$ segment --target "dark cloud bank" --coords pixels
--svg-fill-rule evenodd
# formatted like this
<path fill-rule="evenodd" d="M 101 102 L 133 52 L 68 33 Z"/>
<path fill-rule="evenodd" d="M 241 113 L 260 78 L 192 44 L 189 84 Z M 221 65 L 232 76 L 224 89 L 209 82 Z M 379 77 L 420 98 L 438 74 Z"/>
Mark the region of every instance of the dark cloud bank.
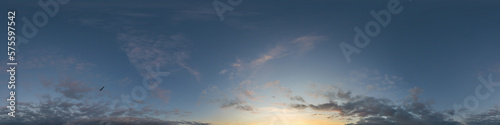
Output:
<path fill-rule="evenodd" d="M 389 99 L 364 96 L 354 96 L 349 92 L 338 91 L 337 93 L 331 93 L 325 94 L 331 101 L 320 104 L 291 104 L 289 107 L 302 110 L 307 108 L 319 111 L 336 112 L 335 115 L 329 115 L 328 118 L 336 118 L 347 119 L 360 118 L 357 122 L 346 124 L 347 125 L 500 125 L 500 105 L 486 112 L 477 114 L 471 114 L 461 122 L 455 120 L 451 118 L 456 112 L 452 110 L 442 111 L 437 111 L 432 108 L 430 103 L 425 103 L 418 100 L 418 94 L 420 94 L 422 90 L 418 88 L 409 89 L 410 94 L 408 99 L 399 104 L 397 104 Z"/>
<path fill-rule="evenodd" d="M 0 125 L 209 125 L 208 123 L 204 123 L 191 121 L 171 121 L 161 120 L 155 116 L 166 115 L 177 115 L 180 110 L 175 110 L 171 111 L 167 110 L 161 110 L 153 109 L 149 106 L 138 108 L 115 107 L 109 102 L 95 102 L 87 100 L 85 101 L 77 101 L 65 98 L 57 97 L 59 98 L 52 98 L 49 96 L 42 96 L 42 100 L 38 103 L 23 103 L 21 102 L 17 103 L 16 112 L 17 113 L 15 119 L 5 114 L 9 111 L 6 107 L 2 107 L 0 118 Z"/>

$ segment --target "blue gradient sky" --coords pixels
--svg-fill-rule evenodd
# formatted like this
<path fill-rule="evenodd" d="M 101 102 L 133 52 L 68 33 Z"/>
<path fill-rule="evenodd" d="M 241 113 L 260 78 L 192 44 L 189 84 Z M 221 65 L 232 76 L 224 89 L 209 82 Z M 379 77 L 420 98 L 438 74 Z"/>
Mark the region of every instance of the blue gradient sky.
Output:
<path fill-rule="evenodd" d="M 332 101 L 354 101 L 354 95 L 390 99 L 395 106 L 407 102 L 414 94 L 419 96 L 418 102 L 431 106 L 432 111 L 443 112 L 453 110 L 453 104 L 463 104 L 465 97 L 474 96 L 476 87 L 481 84 L 477 76 L 487 78 L 491 73 L 494 81 L 499 81 L 500 63 L 499 55 L 499 1 L 472 2 L 443 0 L 438 2 L 400 0 L 403 12 L 391 16 L 391 22 L 376 36 L 371 38 L 371 43 L 358 54 L 352 54 L 350 64 L 346 60 L 339 45 L 343 41 L 353 46 L 354 27 L 364 27 L 367 22 L 375 20 L 369 12 L 387 9 L 388 0 L 380 1 L 255 1 L 245 0 L 231 11 L 225 12 L 223 22 L 218 16 L 211 1 L 190 0 L 176 1 L 83 1 L 73 0 L 67 4 L 59 6 L 59 12 L 48 20 L 45 26 L 38 28 L 38 33 L 25 44 L 18 46 L 18 66 L 17 102 L 38 103 L 48 98 L 59 98 L 68 102 L 92 104 L 96 103 L 107 104 L 120 99 L 122 95 L 132 95 L 131 91 L 137 86 L 142 87 L 142 80 L 150 75 L 144 68 L 159 66 L 160 71 L 169 73 L 155 89 L 146 91 L 146 99 L 133 102 L 137 107 L 129 107 L 124 102 L 117 105 L 105 105 L 111 110 L 104 117 L 118 117 L 157 118 L 161 120 L 190 121 L 217 124 L 334 124 L 356 123 L 369 116 L 356 115 L 327 118 L 339 113 L 335 111 L 314 110 L 313 106 Z M 18 26 L 18 36 L 22 36 L 23 17 L 32 20 L 33 13 L 44 10 L 34 1 L 2 1 L 2 11 L 16 10 Z M 484 112 L 499 104 L 499 92 L 494 90 L 489 98 L 479 101 L 478 109 L 466 111 L 475 114 Z M 145 107 L 164 112 L 156 115 L 146 114 L 136 116 L 132 114 L 112 115 L 120 106 L 142 111 Z M 340 96 L 344 92 L 351 93 L 353 98 L 342 100 Z M 4 86 L 0 91 L 7 99 L 8 90 Z M 451 115 L 456 121 L 464 122 L 463 118 Z M 296 108 L 293 104 L 302 104 L 308 108 Z M 337 93 L 337 98 L 331 97 L 330 93 Z M 304 101 L 297 100 L 292 97 L 301 97 Z M 105 85 L 103 92 L 97 90 Z M 63 120 L 74 120 L 80 118 L 69 118 Z M 7 77 L 2 77 L 3 81 L 7 81 Z M 7 59 L 4 53 L 2 59 Z M 8 103 L 3 99 L 2 104 Z"/>

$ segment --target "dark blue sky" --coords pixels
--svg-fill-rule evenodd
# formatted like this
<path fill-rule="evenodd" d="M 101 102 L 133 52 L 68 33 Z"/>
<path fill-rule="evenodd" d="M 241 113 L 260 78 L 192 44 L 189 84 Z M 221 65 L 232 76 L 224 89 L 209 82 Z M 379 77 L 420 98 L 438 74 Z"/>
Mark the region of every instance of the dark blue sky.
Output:
<path fill-rule="evenodd" d="M 48 0 L 58 4 L 58 10 L 53 16 L 49 15 L 45 25 L 39 26 L 33 22 L 42 18 L 32 18 L 37 13 L 48 14 L 36 1 L 1 1 L 2 11 L 16 10 L 16 35 L 28 39 L 27 44 L 18 43 L 18 82 L 16 90 L 19 107 L 20 117 L 3 123 L 45 123 L 50 124 L 108 122 L 118 124 L 130 118 L 145 122 L 155 121 L 164 124 L 184 124 L 179 121 L 194 121 L 186 124 L 277 124 L 434 124 L 462 124 L 498 123 L 499 99 L 498 86 L 487 87 L 488 81 L 493 84 L 500 80 L 500 58 L 498 58 L 500 34 L 499 2 L 494 0 L 474 1 L 429 0 L 331 1 L 322 0 L 314 1 L 297 0 L 265 1 L 242 0 L 239 4 L 232 5 L 227 0 L 139 1 L 88 1 L 72 0 L 65 4 L 56 0 Z M 371 42 L 363 48 L 356 44 L 357 37 L 356 26 L 369 38 Z M 391 18 L 385 26 L 371 15 L 371 11 L 378 13 L 388 12 Z M 30 39 L 26 32 L 24 17 L 39 30 Z M 360 51 L 349 56 L 342 51 L 342 42 Z M 28 120 L 22 119 L 34 114 L 51 116 Z M 495 115 L 486 116 L 491 120 L 475 117 L 497 111 Z M 9 90 L 1 87 L 0 92 L 7 98 Z M 43 109 L 65 112 L 68 116 L 60 115 Z M 223 6 L 234 9 L 217 14 L 217 9 L 228 9 Z M 365 28 L 371 21 L 378 26 Z M 7 81 L 7 72 L 3 72 L 3 80 Z M 376 35 L 367 32 L 379 29 Z M 158 84 L 154 86 L 147 86 L 142 83 Z M 97 90 L 105 85 L 102 93 Z M 8 59 L 4 53 L 2 60 Z M 488 97 L 479 97 L 487 93 Z"/>

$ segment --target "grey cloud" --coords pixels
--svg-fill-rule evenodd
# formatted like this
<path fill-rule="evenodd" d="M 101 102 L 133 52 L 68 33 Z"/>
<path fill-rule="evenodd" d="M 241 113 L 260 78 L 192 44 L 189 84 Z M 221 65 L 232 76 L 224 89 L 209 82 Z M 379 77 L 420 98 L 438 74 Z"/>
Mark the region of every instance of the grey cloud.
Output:
<path fill-rule="evenodd" d="M 469 117 L 465 119 L 465 122 L 469 125 L 495 125 L 500 124 L 500 106 L 495 106 L 495 107 L 483 113 L 481 113 L 473 115 L 467 116 Z"/>
<path fill-rule="evenodd" d="M 103 121 L 111 121 L 113 125 L 128 124 L 136 125 L 149 124 L 155 125 L 160 124 L 174 125 L 181 124 L 203 125 L 207 123 L 176 121 L 167 121 L 159 120 L 153 117 L 163 114 L 167 116 L 172 115 L 177 115 L 176 112 L 183 112 L 176 109 L 173 111 L 152 109 L 147 106 L 140 108 L 114 108 L 111 102 L 104 102 L 102 101 L 96 102 L 89 100 L 83 100 L 79 101 L 71 100 L 62 97 L 52 98 L 49 96 L 42 96 L 40 103 L 32 103 L 18 102 L 16 106 L 16 117 L 12 118 L 6 114 L 10 110 L 3 106 L 0 111 L 0 124 L 4 125 L 31 125 L 35 124 L 40 125 L 94 125 Z M 129 120 L 134 119 L 133 122 Z"/>
<path fill-rule="evenodd" d="M 302 104 L 291 104 L 290 107 L 295 109 L 299 109 L 302 110 L 307 108 L 309 106 Z"/>
<path fill-rule="evenodd" d="M 253 107 L 252 107 L 248 105 L 240 105 L 236 106 L 236 109 L 247 111 L 253 111 Z"/>
<path fill-rule="evenodd" d="M 253 111 L 253 108 L 251 106 L 247 105 L 246 106 L 246 101 L 242 100 L 239 98 L 235 98 L 230 100 L 225 100 L 220 106 L 220 108 L 224 108 L 235 107 L 237 109 L 247 111 Z"/>
<path fill-rule="evenodd" d="M 65 123 L 64 125 L 210 125 L 207 123 L 196 122 L 188 121 L 166 121 L 158 119 L 150 118 L 141 118 L 123 117 L 119 117 L 117 118 L 109 118 L 103 119 L 99 118 L 91 119 L 81 119 Z"/>
<path fill-rule="evenodd" d="M 305 103 L 306 101 L 300 96 L 294 96 L 289 98 L 293 101 L 297 101 Z"/>
<path fill-rule="evenodd" d="M 331 97 L 328 99 L 342 99 L 339 101 L 330 100 L 329 102 L 315 105 L 310 103 L 307 107 L 313 110 L 337 112 L 327 118 L 339 117 L 346 118 L 351 118 L 356 117 L 361 119 L 355 123 L 351 123 L 347 125 L 444 125 L 459 125 L 462 123 L 452 120 L 449 112 L 436 111 L 427 103 L 418 102 L 418 94 L 420 94 L 422 90 L 418 88 L 414 88 L 410 90 L 410 99 L 399 104 L 396 104 L 392 101 L 388 99 L 365 96 L 352 96 L 350 91 L 344 92 L 339 90 L 337 93 L 333 92 L 329 92 Z M 300 109 L 304 109 L 304 107 L 300 105 L 293 105 L 292 108 Z"/>
<path fill-rule="evenodd" d="M 245 103 L 244 101 L 238 98 L 236 98 L 231 100 L 230 100 L 222 103 L 220 107 L 223 108 L 232 107 L 236 105 L 240 105 Z"/>
<path fill-rule="evenodd" d="M 310 104 L 309 107 L 314 110 L 330 111 L 339 110 L 342 108 L 337 104 L 337 102 L 330 101 L 330 102 L 317 105 Z"/>
<path fill-rule="evenodd" d="M 212 86 L 202 91 L 200 98 L 201 99 L 209 103 L 214 103 L 219 104 L 219 107 L 222 108 L 233 108 L 244 111 L 253 111 L 253 107 L 249 105 L 248 105 L 246 101 L 238 97 L 233 97 L 235 98 L 230 99 L 230 97 L 225 94 L 221 91 L 219 90 L 217 86 Z"/>

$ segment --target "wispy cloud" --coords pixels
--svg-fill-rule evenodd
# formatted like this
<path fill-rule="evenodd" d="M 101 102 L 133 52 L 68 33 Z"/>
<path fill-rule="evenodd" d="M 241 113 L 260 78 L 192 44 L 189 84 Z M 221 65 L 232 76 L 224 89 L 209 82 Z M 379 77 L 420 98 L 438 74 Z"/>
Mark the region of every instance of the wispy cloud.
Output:
<path fill-rule="evenodd" d="M 353 83 L 359 84 L 366 87 L 369 90 L 385 90 L 394 89 L 397 87 L 394 85 L 405 83 L 403 78 L 398 76 L 379 72 L 379 70 L 373 69 L 365 69 L 367 68 L 359 70 L 354 70 L 350 72 L 350 76 L 348 82 Z"/>
<path fill-rule="evenodd" d="M 256 72 L 260 71 L 262 67 L 271 61 L 294 54 L 300 54 L 305 52 L 314 48 L 315 45 L 321 41 L 326 40 L 326 36 L 315 35 L 317 36 L 311 35 L 301 36 L 303 37 L 294 38 L 293 40 L 282 43 L 278 43 L 272 48 L 260 55 L 256 59 L 244 60 L 238 59 L 234 62 L 229 65 L 230 68 L 222 69 L 219 74 L 225 74 L 232 78 L 236 75 L 237 76 L 245 78 L 252 77 Z"/>
<path fill-rule="evenodd" d="M 59 81 L 58 84 L 53 83 L 52 81 L 48 80 L 43 77 L 41 77 L 41 82 L 44 87 L 48 87 L 49 89 L 54 88 L 55 88 L 55 92 L 57 92 L 61 94 L 65 97 L 73 99 L 81 99 L 89 92 L 93 90 L 92 88 L 87 86 L 87 85 L 80 81 L 74 80 L 67 78 Z"/>
<path fill-rule="evenodd" d="M 290 97 L 292 93 L 292 90 L 290 88 L 284 87 L 280 85 L 280 81 L 279 80 L 275 80 L 275 81 L 268 82 L 263 86 L 266 88 L 271 88 L 279 90 L 280 94 L 282 94 L 286 97 Z"/>
<path fill-rule="evenodd" d="M 185 69 L 199 81 L 200 79 L 200 73 L 189 66 L 186 62 L 189 58 L 189 51 L 186 49 L 190 41 L 180 34 L 170 36 L 162 35 L 153 35 L 145 33 L 139 32 L 133 32 L 131 33 L 123 33 L 119 34 L 117 39 L 122 43 L 122 48 L 126 53 L 130 61 L 143 76 L 147 76 L 148 72 L 146 71 L 144 67 L 153 66 L 158 64 L 163 67 L 170 67 L 173 65 L 177 65 Z"/>
<path fill-rule="evenodd" d="M 279 45 L 276 46 L 276 47 L 270 50 L 270 51 L 263 55 L 259 58 L 251 62 L 252 65 L 261 65 L 265 63 L 270 60 L 278 58 L 282 56 L 284 56 L 284 54 L 286 51 L 287 50 L 286 47 Z"/>
<path fill-rule="evenodd" d="M 64 53 L 59 49 L 61 48 L 53 47 L 42 47 L 44 48 L 39 48 L 31 50 L 26 50 L 26 55 L 30 55 L 28 56 L 20 56 L 18 60 L 22 61 L 24 65 L 20 65 L 22 68 L 27 69 L 33 69 L 48 68 L 55 69 L 67 72 L 74 71 L 81 71 L 88 70 L 96 65 L 92 63 L 81 59 L 80 59 L 75 56 L 61 54 Z"/>
<path fill-rule="evenodd" d="M 172 68 L 180 67 L 184 69 L 193 76 L 198 82 L 200 79 L 201 73 L 191 66 L 189 65 L 188 61 L 190 58 L 190 46 L 192 42 L 184 35 L 180 33 L 163 34 L 158 32 L 142 28 L 148 25 L 138 19 L 145 17 L 156 17 L 150 14 L 124 11 L 104 11 L 103 13 L 109 16 L 113 16 L 115 20 L 105 20 L 97 19 L 94 17 L 74 19 L 69 21 L 78 23 L 82 25 L 89 26 L 106 31 L 116 32 L 116 39 L 121 48 L 125 53 L 131 63 L 143 77 L 148 75 L 148 71 L 145 71 L 145 67 L 150 66 L 154 66 L 158 64 L 162 67 L 171 69 Z M 175 6 L 167 6 L 171 7 L 175 8 Z"/>
<path fill-rule="evenodd" d="M 151 95 L 152 95 L 157 98 L 158 98 L 163 101 L 163 102 L 168 103 L 170 99 L 170 95 L 171 91 L 169 90 L 168 90 L 161 88 L 154 88 L 156 89 L 152 90 Z"/>
<path fill-rule="evenodd" d="M 292 41 L 292 43 L 296 44 L 301 52 L 304 52 L 313 49 L 315 45 L 322 41 L 323 41 L 327 39 L 326 36 L 316 35 L 307 35 L 298 38 Z"/>
<path fill-rule="evenodd" d="M 253 106 L 248 105 L 246 101 L 237 96 L 229 96 L 221 91 L 219 89 L 217 86 L 212 86 L 202 91 L 202 93 L 200 94 L 201 103 L 213 103 L 218 104 L 220 108 L 233 108 L 244 111 L 253 111 Z M 199 105 L 200 103 L 200 102 L 198 103 Z"/>

